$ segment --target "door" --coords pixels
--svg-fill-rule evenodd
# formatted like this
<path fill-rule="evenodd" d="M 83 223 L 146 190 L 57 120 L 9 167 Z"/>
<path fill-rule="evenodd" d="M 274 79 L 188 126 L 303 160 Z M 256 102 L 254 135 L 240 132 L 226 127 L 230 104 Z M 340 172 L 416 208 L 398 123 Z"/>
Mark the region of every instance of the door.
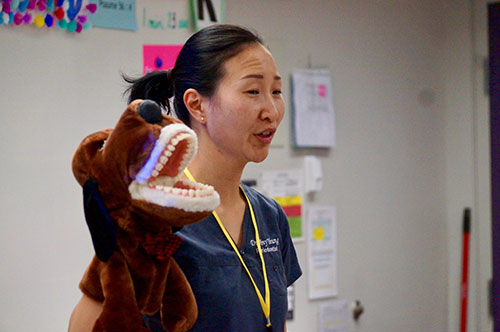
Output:
<path fill-rule="evenodd" d="M 492 307 L 494 323 L 494 331 L 500 331 L 500 3 L 496 2 L 488 5 L 488 13 L 489 57 L 490 61 L 489 65 L 490 105 L 491 174 L 492 206 L 492 259 L 493 263 L 492 292 Z"/>

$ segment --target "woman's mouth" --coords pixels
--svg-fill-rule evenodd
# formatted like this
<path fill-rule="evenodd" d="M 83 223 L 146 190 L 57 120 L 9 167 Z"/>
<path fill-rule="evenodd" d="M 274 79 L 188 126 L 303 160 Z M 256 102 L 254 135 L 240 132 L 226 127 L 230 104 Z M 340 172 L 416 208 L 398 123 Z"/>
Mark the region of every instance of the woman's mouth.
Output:
<path fill-rule="evenodd" d="M 275 129 L 270 129 L 263 131 L 255 135 L 259 140 L 260 141 L 265 144 L 270 144 L 274 135 L 275 131 Z"/>

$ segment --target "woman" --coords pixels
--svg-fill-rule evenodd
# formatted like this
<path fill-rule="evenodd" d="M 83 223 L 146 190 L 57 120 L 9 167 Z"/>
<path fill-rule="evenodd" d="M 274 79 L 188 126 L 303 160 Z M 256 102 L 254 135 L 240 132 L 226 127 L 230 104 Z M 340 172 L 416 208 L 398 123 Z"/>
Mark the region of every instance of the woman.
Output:
<path fill-rule="evenodd" d="M 221 204 L 212 215 L 201 222 L 185 227 L 178 233 L 184 240 L 174 257 L 184 272 L 193 289 L 198 305 L 198 319 L 191 331 L 284 331 L 287 306 L 287 287 L 300 277 L 301 272 L 290 236 L 286 217 L 278 204 L 249 188 L 239 184 L 244 168 L 248 162 L 261 162 L 267 157 L 273 136 L 284 115 L 284 103 L 281 93 L 282 82 L 273 58 L 258 36 L 243 28 L 231 25 L 214 25 L 197 32 L 185 43 L 172 70 L 154 72 L 136 80 L 127 79 L 132 85 L 129 89 L 131 101 L 138 98 L 155 100 L 170 112 L 169 98 L 174 97 L 174 109 L 177 116 L 194 130 L 198 136 L 199 149 L 185 176 L 213 186 L 220 194 Z M 70 322 L 70 332 L 90 331 L 103 307 L 85 295 L 76 306 Z M 159 316 L 145 317 L 145 324 L 155 331 L 162 331 Z"/>

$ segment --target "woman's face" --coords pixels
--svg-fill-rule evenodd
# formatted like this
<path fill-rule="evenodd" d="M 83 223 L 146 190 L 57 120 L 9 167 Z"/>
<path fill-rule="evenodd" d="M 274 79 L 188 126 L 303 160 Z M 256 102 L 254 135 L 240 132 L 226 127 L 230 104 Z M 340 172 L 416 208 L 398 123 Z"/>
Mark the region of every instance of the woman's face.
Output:
<path fill-rule="evenodd" d="M 262 162 L 267 156 L 270 145 L 276 130 L 284 115 L 284 103 L 281 92 L 282 82 L 273 58 L 269 51 L 260 44 L 254 44 L 247 47 L 237 55 L 227 60 L 224 64 L 225 74 L 221 79 L 214 95 L 208 99 L 205 115 L 208 134 L 219 152 L 224 154 L 226 158 L 234 158 L 239 162 Z"/>

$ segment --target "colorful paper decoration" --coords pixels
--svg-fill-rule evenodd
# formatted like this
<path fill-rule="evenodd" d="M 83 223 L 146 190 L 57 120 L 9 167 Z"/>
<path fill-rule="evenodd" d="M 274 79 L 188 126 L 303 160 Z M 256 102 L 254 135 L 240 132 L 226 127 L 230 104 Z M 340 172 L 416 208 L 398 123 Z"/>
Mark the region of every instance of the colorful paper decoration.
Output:
<path fill-rule="evenodd" d="M 33 24 L 38 28 L 58 28 L 73 33 L 73 32 L 80 33 L 83 29 L 87 30 L 92 28 L 87 16 L 95 13 L 97 9 L 97 4 L 88 2 L 89 0 L 0 0 L 0 24 L 12 25 L 16 26 Z"/>
<path fill-rule="evenodd" d="M 300 238 L 303 236 L 302 231 L 302 196 L 298 195 L 294 196 L 289 196 L 273 197 L 276 201 L 283 209 L 283 210 L 287 216 L 289 222 L 290 232 L 292 238 Z"/>
<path fill-rule="evenodd" d="M 143 73 L 145 74 L 153 71 L 160 70 L 166 70 L 174 67 L 176 59 L 183 45 L 143 45 Z"/>

